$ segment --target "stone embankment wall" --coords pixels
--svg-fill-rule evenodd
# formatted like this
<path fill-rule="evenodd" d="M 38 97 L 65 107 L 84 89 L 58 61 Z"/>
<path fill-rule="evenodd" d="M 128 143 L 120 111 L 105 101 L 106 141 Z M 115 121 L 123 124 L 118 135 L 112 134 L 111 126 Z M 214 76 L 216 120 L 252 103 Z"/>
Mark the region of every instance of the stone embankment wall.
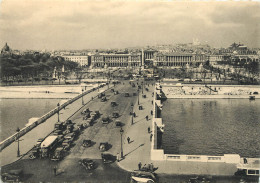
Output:
<path fill-rule="evenodd" d="M 172 84 L 166 83 L 162 83 L 162 90 L 166 97 L 169 98 L 188 98 L 195 99 L 218 98 L 229 99 L 242 98 L 249 99 L 249 96 L 255 96 L 256 99 L 260 99 L 260 86 L 254 85 L 246 85 L 248 86 L 240 85 L 199 85 L 185 84 L 177 83 L 179 84 L 170 83 Z"/>
<path fill-rule="evenodd" d="M 161 102 L 160 97 L 162 93 L 165 89 L 159 85 L 158 84 L 155 86 L 154 95 L 153 118 L 152 125 L 153 137 L 151 145 L 151 160 L 165 161 L 185 161 L 206 162 L 218 162 L 236 164 L 240 163 L 240 155 L 236 154 L 225 154 L 222 156 L 218 156 L 198 155 L 193 155 L 173 154 L 164 154 L 164 150 L 162 149 L 158 149 L 157 146 L 158 142 L 157 141 L 157 137 L 158 131 L 159 129 L 162 133 L 164 129 L 164 125 L 161 116 L 159 116 L 161 109 L 162 111 L 162 106 Z"/>
<path fill-rule="evenodd" d="M 6 147 L 19 138 L 34 128 L 38 125 L 44 122 L 49 118 L 55 114 L 59 111 L 67 106 L 80 98 L 85 95 L 93 91 L 106 85 L 106 84 L 102 83 L 104 84 L 100 84 L 98 87 L 94 88 L 91 89 L 84 92 L 62 104 L 58 107 L 57 107 L 41 117 L 30 125 L 23 128 L 18 132 L 17 132 L 0 143 L 0 152 Z"/>

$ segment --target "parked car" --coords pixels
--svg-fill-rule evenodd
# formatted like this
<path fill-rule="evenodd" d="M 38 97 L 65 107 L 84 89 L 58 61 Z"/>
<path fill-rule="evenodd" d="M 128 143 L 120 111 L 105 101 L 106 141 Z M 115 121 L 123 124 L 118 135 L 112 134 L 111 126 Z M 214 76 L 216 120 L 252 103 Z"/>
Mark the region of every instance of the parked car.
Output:
<path fill-rule="evenodd" d="M 130 96 L 129 93 L 125 93 L 125 97 L 129 97 Z"/>
<path fill-rule="evenodd" d="M 115 126 L 117 127 L 121 127 L 122 126 L 122 122 L 118 120 L 115 122 Z"/>
<path fill-rule="evenodd" d="M 131 182 L 149 183 L 155 183 L 156 181 L 156 179 L 155 174 L 151 173 L 152 172 L 147 172 L 139 171 L 135 170 L 137 171 L 133 171 L 131 174 Z"/>
<path fill-rule="evenodd" d="M 79 161 L 79 165 L 80 164 L 87 170 L 93 170 L 94 168 L 94 161 L 89 159 L 83 159 Z"/>
<path fill-rule="evenodd" d="M 103 102 L 107 101 L 107 98 L 106 97 L 102 97 L 101 100 L 101 102 Z"/>
<path fill-rule="evenodd" d="M 83 142 L 82 146 L 85 147 L 90 147 L 92 145 L 92 141 L 90 140 L 83 140 Z"/>
<path fill-rule="evenodd" d="M 40 146 L 36 145 L 35 145 L 31 151 L 30 150 L 29 157 L 31 159 L 35 159 L 40 157 Z"/>
<path fill-rule="evenodd" d="M 51 158 L 52 161 L 58 161 L 62 159 L 63 159 L 64 155 L 64 151 L 63 147 L 58 147 L 54 152 L 53 156 Z"/>
<path fill-rule="evenodd" d="M 116 156 L 113 155 L 109 153 L 101 153 L 101 157 L 104 164 L 107 164 L 112 163 L 116 161 Z"/>
<path fill-rule="evenodd" d="M 18 169 L 16 170 L 11 170 L 5 173 L 2 173 L 1 176 L 3 181 L 8 182 L 6 181 L 16 182 L 20 182 L 21 180 L 21 178 L 23 174 L 23 170 L 22 169 Z"/>
<path fill-rule="evenodd" d="M 191 183 L 210 183 L 210 178 L 208 178 L 201 176 L 196 176 L 198 177 L 190 178 L 188 182 Z"/>
<path fill-rule="evenodd" d="M 108 118 L 110 117 L 103 117 L 102 120 L 103 125 L 104 124 L 108 124 L 110 119 Z"/>
<path fill-rule="evenodd" d="M 114 107 L 118 104 L 116 102 L 112 101 L 111 104 L 112 107 Z"/>
<path fill-rule="evenodd" d="M 108 148 L 108 143 L 106 142 L 102 142 L 101 144 L 100 142 L 99 149 L 102 153 L 103 152 L 107 150 Z"/>
<path fill-rule="evenodd" d="M 117 112 L 113 112 L 112 115 L 113 118 L 118 118 L 119 117 L 119 113 Z"/>

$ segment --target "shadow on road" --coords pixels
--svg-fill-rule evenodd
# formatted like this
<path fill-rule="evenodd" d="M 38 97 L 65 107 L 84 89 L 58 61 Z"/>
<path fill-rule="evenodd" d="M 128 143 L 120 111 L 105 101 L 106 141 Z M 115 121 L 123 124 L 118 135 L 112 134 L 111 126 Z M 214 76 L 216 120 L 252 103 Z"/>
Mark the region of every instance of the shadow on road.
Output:
<path fill-rule="evenodd" d="M 145 145 L 143 144 L 140 145 L 131 151 L 124 155 L 125 157 L 135 151 L 139 148 Z"/>

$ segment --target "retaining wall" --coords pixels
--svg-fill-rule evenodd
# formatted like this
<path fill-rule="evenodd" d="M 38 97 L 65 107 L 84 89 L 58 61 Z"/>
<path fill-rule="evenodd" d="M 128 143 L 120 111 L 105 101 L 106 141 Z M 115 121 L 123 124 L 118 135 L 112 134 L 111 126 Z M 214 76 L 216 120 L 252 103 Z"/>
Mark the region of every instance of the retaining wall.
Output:
<path fill-rule="evenodd" d="M 164 150 L 162 149 L 157 149 L 157 139 L 158 129 L 162 131 L 164 126 L 161 118 L 158 118 L 159 114 L 162 110 L 161 105 L 161 101 L 158 97 L 157 92 L 159 91 L 157 86 L 156 84 L 154 92 L 153 107 L 153 112 L 152 127 L 153 137 L 151 145 L 151 160 L 164 161 L 162 160 L 169 161 L 180 161 L 207 162 L 219 162 L 232 164 L 236 164 L 240 163 L 240 155 L 236 154 L 225 154 L 222 156 L 199 155 L 194 155 L 174 154 L 164 154 Z"/>
<path fill-rule="evenodd" d="M 41 117 L 33 123 L 30 125 L 23 128 L 18 132 L 17 132 L 0 143 L 0 152 L 6 147 L 16 140 L 17 139 L 21 137 L 28 132 L 38 125 L 44 122 L 49 118 L 55 114 L 59 111 L 67 106 L 80 98 L 85 95 L 93 91 L 106 85 L 108 84 L 100 84 L 99 86 L 86 91 L 73 98 L 62 104 L 58 107 L 57 107 Z"/>

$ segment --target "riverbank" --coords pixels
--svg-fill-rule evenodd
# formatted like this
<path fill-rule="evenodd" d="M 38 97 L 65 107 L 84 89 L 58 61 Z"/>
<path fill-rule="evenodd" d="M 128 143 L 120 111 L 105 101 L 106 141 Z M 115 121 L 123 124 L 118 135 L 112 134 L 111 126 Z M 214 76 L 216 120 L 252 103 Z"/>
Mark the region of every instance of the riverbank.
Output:
<path fill-rule="evenodd" d="M 220 99 L 239 99 L 243 98 L 248 100 L 250 96 L 254 96 L 256 99 L 260 99 L 260 86 L 252 85 L 245 86 L 243 85 L 232 85 L 234 86 L 228 85 L 202 85 L 182 84 L 180 83 L 176 84 L 162 83 L 162 91 L 164 94 L 166 98 L 177 98 L 204 99 L 215 99 L 213 98 Z"/>
<path fill-rule="evenodd" d="M 0 87 L 0 95 L 2 99 L 21 98 L 42 99 L 52 99 L 56 98 L 65 99 L 69 99 L 74 97 L 80 94 L 82 89 L 87 90 L 97 86 L 97 84 L 90 84 L 88 85 L 69 85 L 71 86 L 65 85 L 60 85 L 56 86 L 52 85 L 48 85 L 42 86 L 43 85 L 35 86 L 12 86 Z"/>

